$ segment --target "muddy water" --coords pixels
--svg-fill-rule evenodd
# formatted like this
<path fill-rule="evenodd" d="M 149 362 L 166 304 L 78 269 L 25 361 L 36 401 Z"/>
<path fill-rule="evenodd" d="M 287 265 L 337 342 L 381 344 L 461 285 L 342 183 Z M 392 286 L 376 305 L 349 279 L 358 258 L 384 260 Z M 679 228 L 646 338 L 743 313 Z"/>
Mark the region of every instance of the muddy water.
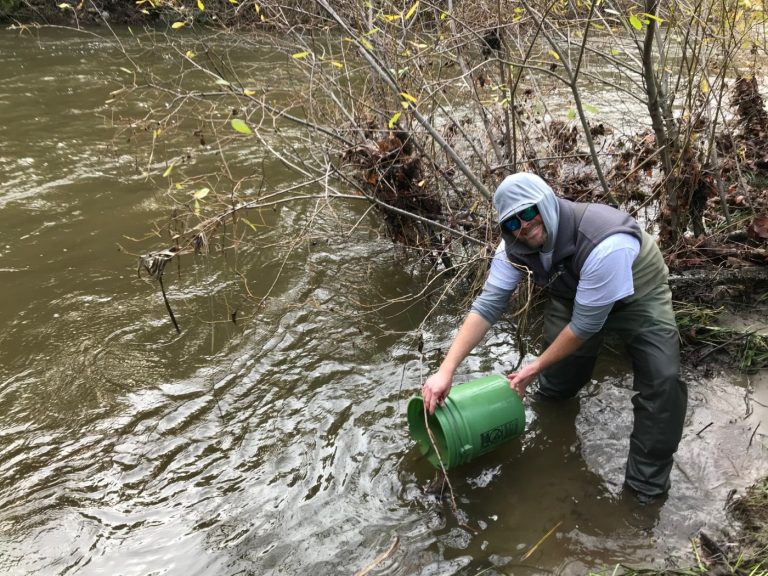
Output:
<path fill-rule="evenodd" d="M 391 548 L 372 574 L 580 574 L 620 562 L 660 566 L 689 557 L 689 539 L 700 529 L 717 533 L 724 520 L 723 505 L 731 489 L 741 490 L 768 469 L 764 437 L 768 381 L 724 372 L 687 373 L 691 402 L 670 496 L 656 506 L 640 507 L 620 492 L 629 429 L 631 376 L 619 351 L 605 353 L 591 385 L 576 402 L 556 407 L 527 402 L 528 432 L 520 439 L 450 474 L 459 514 L 422 489 L 434 473 L 416 454 L 405 427 L 404 406 L 462 318 L 447 306 L 426 326 L 424 363 L 419 361 L 413 331 L 427 312 L 426 304 L 377 309 L 381 301 L 420 291 L 420 276 L 405 272 L 388 243 L 372 232 L 345 239 L 330 222 L 314 217 L 313 240 L 292 247 L 285 233 L 309 219 L 312 206 L 289 206 L 263 217 L 263 247 L 239 252 L 240 277 L 223 258 L 184 260 L 182 274 L 167 274 L 169 296 L 183 331 L 177 335 L 170 324 L 156 285 L 137 279 L 135 253 L 165 246 L 155 238 L 143 239 L 151 220 L 164 216 L 155 198 L 156 187 L 145 179 L 131 154 L 116 141 L 107 98 L 116 85 L 120 60 L 110 40 L 60 31 L 44 31 L 34 36 L 0 30 L 0 323 L 0 573 L 120 575 L 353 574 Z M 517 359 L 510 335 L 498 329 L 463 366 L 462 380 L 505 369 Z M 293 175 L 276 167 L 269 171 L 270 185 L 290 183 Z M 364 207 L 338 207 L 354 223 Z M 523 556 L 555 526 L 554 532 L 524 561 Z"/>

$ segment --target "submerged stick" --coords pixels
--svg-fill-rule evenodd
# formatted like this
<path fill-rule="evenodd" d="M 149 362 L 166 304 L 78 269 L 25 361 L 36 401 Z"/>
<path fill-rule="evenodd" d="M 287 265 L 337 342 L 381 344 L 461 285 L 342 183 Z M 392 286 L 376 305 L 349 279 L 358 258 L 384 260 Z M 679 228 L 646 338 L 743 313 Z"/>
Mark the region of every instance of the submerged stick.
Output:
<path fill-rule="evenodd" d="M 531 549 L 522 556 L 521 560 L 527 560 L 538 548 L 563 522 L 562 519 L 542 537 Z"/>
<path fill-rule="evenodd" d="M 175 328 L 180 335 L 180 329 L 168 300 L 166 294 L 162 280 L 162 274 L 158 278 L 158 279 L 166 309 Z"/>
<path fill-rule="evenodd" d="M 714 422 L 711 422 L 709 423 L 696 433 L 697 436 L 699 436 L 708 428 L 714 424 Z"/>
<path fill-rule="evenodd" d="M 355 573 L 355 576 L 365 576 L 374 568 L 380 563 L 387 558 L 396 550 L 399 545 L 399 537 L 395 535 L 395 538 L 388 550 L 376 557 L 373 562 L 364 569 Z"/>
<path fill-rule="evenodd" d="M 748 448 L 751 447 L 754 437 L 756 434 L 758 429 L 759 429 L 761 422 L 758 422 L 751 436 L 749 441 Z"/>
<path fill-rule="evenodd" d="M 423 411 L 425 426 L 427 433 L 438 460 L 443 476 L 445 483 L 448 485 L 453 514 L 458 514 L 458 508 L 455 499 L 453 489 L 451 484 L 437 445 L 436 440 L 428 424 L 428 415 L 426 405 L 423 405 Z"/>

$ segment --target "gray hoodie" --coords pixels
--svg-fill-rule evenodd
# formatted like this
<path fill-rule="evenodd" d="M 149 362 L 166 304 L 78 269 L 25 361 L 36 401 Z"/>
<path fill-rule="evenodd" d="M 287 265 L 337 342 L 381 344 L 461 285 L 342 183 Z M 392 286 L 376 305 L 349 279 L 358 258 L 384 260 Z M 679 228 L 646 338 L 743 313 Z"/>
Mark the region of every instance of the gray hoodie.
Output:
<path fill-rule="evenodd" d="M 498 187 L 494 195 L 494 203 L 498 216 L 498 221 L 502 222 L 514 214 L 525 208 L 535 204 L 541 214 L 543 223 L 547 232 L 547 239 L 540 252 L 551 252 L 555 245 L 559 216 L 559 205 L 554 192 L 546 182 L 537 175 L 530 173 L 518 173 L 506 177 Z M 529 254 L 538 251 L 516 241 L 513 236 L 505 233 L 503 237 L 507 245 L 514 252 Z"/>

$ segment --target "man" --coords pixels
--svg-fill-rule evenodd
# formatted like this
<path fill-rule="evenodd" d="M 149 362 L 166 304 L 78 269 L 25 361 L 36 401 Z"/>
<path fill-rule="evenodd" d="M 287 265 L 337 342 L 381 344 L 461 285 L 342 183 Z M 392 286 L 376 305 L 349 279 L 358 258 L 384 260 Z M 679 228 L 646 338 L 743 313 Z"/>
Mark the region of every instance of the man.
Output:
<path fill-rule="evenodd" d="M 426 380 L 421 390 L 427 410 L 431 413 L 448 395 L 455 370 L 501 316 L 518 283 L 528 271 L 537 285 L 546 287 L 549 297 L 544 319 L 544 349 L 540 356 L 517 372 L 508 375 L 510 387 L 523 397 L 529 384 L 538 378 L 538 394 L 552 399 L 570 399 L 590 380 L 604 331 L 615 331 L 624 341 L 634 366 L 634 421 L 624 482 L 646 501 L 668 491 L 673 458 L 681 438 L 688 393 L 679 376 L 679 342 L 668 283 L 668 270 L 654 241 L 629 215 L 608 206 L 573 202 L 556 197 L 552 189 L 537 175 L 521 173 L 508 176 L 495 191 L 494 202 L 500 223 L 502 240 L 495 254 L 482 292 L 473 304 L 438 371 Z"/>

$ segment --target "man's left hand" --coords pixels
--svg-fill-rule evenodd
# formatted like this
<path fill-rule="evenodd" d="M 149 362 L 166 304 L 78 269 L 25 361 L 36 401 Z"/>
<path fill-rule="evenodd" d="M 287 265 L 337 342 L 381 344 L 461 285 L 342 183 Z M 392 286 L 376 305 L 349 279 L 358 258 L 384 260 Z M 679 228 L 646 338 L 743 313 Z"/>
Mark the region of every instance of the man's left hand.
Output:
<path fill-rule="evenodd" d="M 523 399 L 528 385 L 536 379 L 540 372 L 540 368 L 538 358 L 537 360 L 526 366 L 518 372 L 514 372 L 507 375 L 509 382 L 510 388 L 516 392 L 521 399 Z"/>

